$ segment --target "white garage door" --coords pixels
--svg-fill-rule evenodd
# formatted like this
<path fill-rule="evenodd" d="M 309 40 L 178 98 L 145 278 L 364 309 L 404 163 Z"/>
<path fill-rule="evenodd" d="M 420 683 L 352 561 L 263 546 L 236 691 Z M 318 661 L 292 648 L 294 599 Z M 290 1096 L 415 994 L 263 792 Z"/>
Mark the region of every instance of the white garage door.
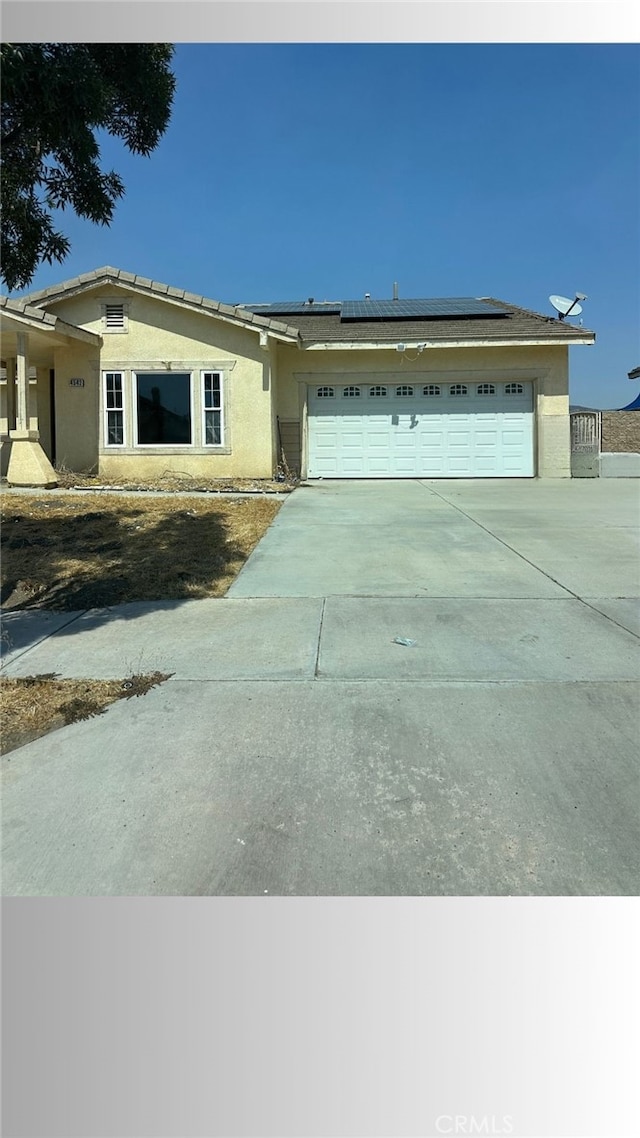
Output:
<path fill-rule="evenodd" d="M 326 384 L 309 388 L 309 478 L 326 477 L 529 477 L 534 475 L 532 385 L 518 382 L 482 383 L 401 383 L 396 379 L 386 383 Z"/>

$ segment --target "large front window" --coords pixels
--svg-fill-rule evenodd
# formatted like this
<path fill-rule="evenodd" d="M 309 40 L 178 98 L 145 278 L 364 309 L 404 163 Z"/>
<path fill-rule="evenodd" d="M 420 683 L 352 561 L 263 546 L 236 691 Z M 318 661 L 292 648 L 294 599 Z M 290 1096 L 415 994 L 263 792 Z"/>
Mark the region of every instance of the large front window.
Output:
<path fill-rule="evenodd" d="M 192 445 L 191 373 L 139 373 L 135 374 L 135 392 L 137 416 L 137 444 L 147 446 L 177 446 Z"/>
<path fill-rule="evenodd" d="M 194 365 L 193 370 L 153 370 L 120 369 L 103 373 L 103 445 L 107 447 L 141 448 L 224 448 L 228 446 L 224 387 L 225 373 L 220 370 L 213 371 Z"/>

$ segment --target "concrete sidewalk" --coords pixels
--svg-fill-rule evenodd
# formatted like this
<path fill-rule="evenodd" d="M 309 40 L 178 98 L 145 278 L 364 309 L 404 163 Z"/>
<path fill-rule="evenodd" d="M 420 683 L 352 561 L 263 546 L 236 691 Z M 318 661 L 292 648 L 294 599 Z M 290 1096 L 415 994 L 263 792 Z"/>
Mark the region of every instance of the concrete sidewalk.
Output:
<path fill-rule="evenodd" d="M 80 614 L 12 613 L 5 618 L 5 673 L 122 678 L 134 672 L 169 671 L 174 677 L 140 699 L 114 704 L 101 717 L 61 729 L 3 758 L 3 888 L 4 894 L 541 894 L 636 894 L 638 887 L 638 621 L 637 485 L 605 483 L 328 483 L 294 492 L 224 599 L 122 606 Z M 394 643 L 396 635 L 416 640 L 411 648 Z"/>

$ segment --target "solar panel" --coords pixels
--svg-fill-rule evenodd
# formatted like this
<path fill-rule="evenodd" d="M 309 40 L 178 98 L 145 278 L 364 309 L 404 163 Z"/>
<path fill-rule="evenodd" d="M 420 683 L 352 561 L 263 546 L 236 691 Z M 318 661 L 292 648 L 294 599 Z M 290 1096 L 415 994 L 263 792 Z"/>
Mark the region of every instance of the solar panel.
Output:
<path fill-rule="evenodd" d="M 257 304 L 246 304 L 239 306 L 254 313 L 268 317 L 310 315 L 341 315 L 341 321 L 437 319 L 476 317 L 497 317 L 510 315 L 508 310 L 471 297 L 459 298 L 432 298 L 397 300 L 366 300 L 335 302 L 321 301 L 288 301 Z"/>
<path fill-rule="evenodd" d="M 250 304 L 240 306 L 257 314 L 266 316 L 285 315 L 320 315 L 341 314 L 341 302 L 292 302 L 272 302 L 264 304 Z"/>
<path fill-rule="evenodd" d="M 342 320 L 382 320 L 427 318 L 436 319 L 481 316 L 485 317 L 508 315 L 508 311 L 475 298 L 428 298 L 423 299 L 343 301 L 342 306 Z"/>

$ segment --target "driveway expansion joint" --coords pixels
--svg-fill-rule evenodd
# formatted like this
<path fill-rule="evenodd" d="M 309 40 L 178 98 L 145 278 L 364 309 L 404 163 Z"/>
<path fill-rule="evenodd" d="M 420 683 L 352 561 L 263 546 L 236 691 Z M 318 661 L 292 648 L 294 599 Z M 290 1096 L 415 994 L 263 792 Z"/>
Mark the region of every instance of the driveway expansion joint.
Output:
<path fill-rule="evenodd" d="M 323 626 L 326 603 L 326 598 L 323 598 L 320 616 L 318 632 L 317 645 L 314 667 L 314 679 L 318 678 L 319 661 L 321 641 Z"/>

